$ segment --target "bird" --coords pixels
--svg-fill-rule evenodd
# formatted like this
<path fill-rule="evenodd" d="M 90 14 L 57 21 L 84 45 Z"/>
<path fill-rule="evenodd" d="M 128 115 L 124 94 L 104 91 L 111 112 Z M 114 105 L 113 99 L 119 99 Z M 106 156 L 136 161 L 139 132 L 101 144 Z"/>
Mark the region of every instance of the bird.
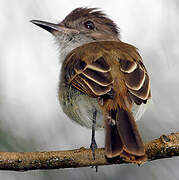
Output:
<path fill-rule="evenodd" d="M 136 124 L 136 120 L 139 120 L 145 111 L 151 97 L 150 79 L 145 66 L 137 48 L 130 44 L 123 42 L 120 37 L 120 31 L 115 22 L 111 19 L 102 11 L 97 8 L 79 7 L 70 12 L 60 23 L 54 23 L 38 20 L 32 20 L 31 22 L 49 32 L 54 36 L 59 48 L 61 66 L 59 87 L 58 94 L 60 103 L 64 113 L 72 120 L 85 127 L 92 129 L 91 146 L 92 152 L 95 160 L 95 152 L 97 145 L 95 138 L 95 131 L 99 129 L 105 129 L 105 156 L 108 160 L 119 157 L 128 162 L 140 164 L 146 161 L 146 154 L 143 141 Z"/>

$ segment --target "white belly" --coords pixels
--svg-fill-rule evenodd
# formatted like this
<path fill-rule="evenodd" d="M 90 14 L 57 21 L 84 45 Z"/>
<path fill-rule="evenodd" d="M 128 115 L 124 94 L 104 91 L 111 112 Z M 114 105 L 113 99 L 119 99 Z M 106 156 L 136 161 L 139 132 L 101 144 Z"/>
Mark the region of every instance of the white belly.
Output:
<path fill-rule="evenodd" d="M 96 117 L 96 127 L 97 129 L 102 128 L 104 128 L 104 120 L 103 115 L 97 101 L 98 100 L 94 98 L 90 98 L 86 96 L 78 96 L 76 99 L 77 113 L 78 113 L 80 117 L 80 118 L 76 121 L 82 125 L 87 126 L 85 127 L 91 128 L 92 126 L 93 117 L 93 113 L 96 111 L 97 112 Z"/>
<path fill-rule="evenodd" d="M 86 95 L 81 93 L 73 88 L 69 90 L 68 88 L 63 91 L 60 91 L 64 93 L 59 96 L 61 96 L 60 100 L 63 110 L 68 117 L 82 126 L 84 126 L 88 128 L 92 128 L 93 120 L 93 115 L 95 111 L 97 112 L 96 119 L 96 129 L 99 129 L 104 128 L 104 119 L 103 114 L 96 98 L 92 98 Z M 148 103 L 147 104 L 143 104 L 139 105 L 133 104 L 132 108 L 132 112 L 136 121 L 139 120 L 145 111 Z"/>

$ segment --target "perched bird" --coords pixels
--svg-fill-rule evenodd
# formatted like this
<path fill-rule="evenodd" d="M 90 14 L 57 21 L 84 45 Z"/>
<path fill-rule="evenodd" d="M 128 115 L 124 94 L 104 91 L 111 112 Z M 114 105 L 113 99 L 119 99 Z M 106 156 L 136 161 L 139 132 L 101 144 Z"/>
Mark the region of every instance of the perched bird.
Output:
<path fill-rule="evenodd" d="M 60 50 L 60 60 L 62 63 L 59 88 L 59 100 L 64 112 L 68 117 L 81 125 L 92 129 L 92 136 L 91 147 L 95 159 L 95 150 L 97 146 L 95 139 L 95 129 L 105 128 L 105 150 L 107 158 L 113 158 L 119 156 L 126 161 L 140 164 L 146 160 L 144 145 L 136 125 L 135 120 L 140 119 L 151 96 L 149 76 L 141 58 L 136 48 L 129 44 L 122 42 L 119 37 L 119 30 L 116 24 L 102 12 L 95 8 L 77 8 L 67 15 L 63 21 L 57 24 L 36 20 L 32 20 L 31 22 L 50 32 L 54 35 Z"/>

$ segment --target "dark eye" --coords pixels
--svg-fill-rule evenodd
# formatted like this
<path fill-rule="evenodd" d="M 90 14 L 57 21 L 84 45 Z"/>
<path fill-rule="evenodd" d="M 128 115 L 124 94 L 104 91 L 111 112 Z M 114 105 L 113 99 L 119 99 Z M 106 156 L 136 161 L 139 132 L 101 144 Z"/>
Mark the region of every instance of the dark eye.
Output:
<path fill-rule="evenodd" d="M 93 22 L 91 21 L 86 21 L 84 24 L 85 28 L 92 30 L 94 30 L 95 27 Z"/>

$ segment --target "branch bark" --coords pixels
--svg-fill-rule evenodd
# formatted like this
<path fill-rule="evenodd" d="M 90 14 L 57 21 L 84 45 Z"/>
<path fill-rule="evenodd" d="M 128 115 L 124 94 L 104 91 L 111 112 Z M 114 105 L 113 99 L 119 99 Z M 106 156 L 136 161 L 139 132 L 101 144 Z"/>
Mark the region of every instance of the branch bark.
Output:
<path fill-rule="evenodd" d="M 99 148 L 95 150 L 95 161 L 93 158 L 91 150 L 82 147 L 82 148 L 74 150 L 61 151 L 43 152 L 0 152 L 0 170 L 26 171 L 28 170 L 49 169 L 69 168 L 73 168 L 91 166 L 97 166 L 115 164 L 121 164 L 126 162 L 119 158 L 109 162 L 105 157 L 105 152 L 104 148 Z M 163 135 L 159 138 L 144 144 L 147 156 L 147 161 L 157 160 L 163 158 L 169 158 L 175 156 L 179 156 L 179 132 L 173 133 L 167 136 Z"/>

